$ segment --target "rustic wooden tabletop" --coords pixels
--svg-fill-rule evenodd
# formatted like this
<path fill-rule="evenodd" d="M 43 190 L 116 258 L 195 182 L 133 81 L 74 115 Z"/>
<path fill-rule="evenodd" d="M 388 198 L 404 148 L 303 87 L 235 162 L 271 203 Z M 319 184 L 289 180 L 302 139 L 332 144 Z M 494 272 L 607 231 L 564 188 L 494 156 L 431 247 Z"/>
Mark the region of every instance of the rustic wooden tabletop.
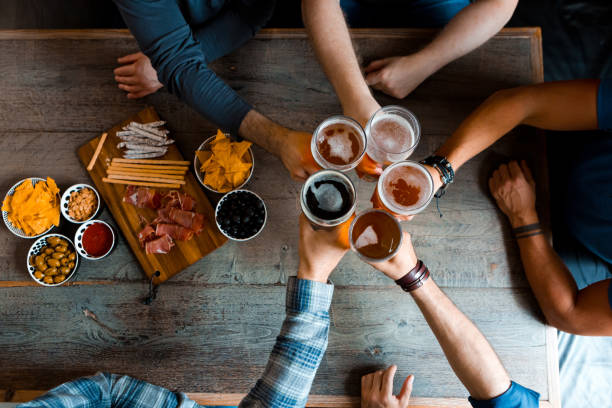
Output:
<path fill-rule="evenodd" d="M 255 147 L 256 172 L 248 187 L 264 198 L 270 211 L 267 227 L 259 237 L 247 243 L 229 243 L 162 285 L 152 306 L 141 304 L 148 288 L 144 276 L 122 236 L 111 256 L 98 262 L 83 261 L 73 285 L 56 288 L 41 287 L 31 280 L 24 265 L 30 241 L 14 237 L 5 227 L 0 228 L 0 386 L 0 401 L 24 398 L 20 390 L 44 390 L 76 377 L 102 371 L 128 374 L 173 389 L 200 394 L 200 401 L 233 401 L 252 386 L 262 372 L 284 316 L 285 286 L 288 276 L 296 274 L 299 184 L 291 180 L 277 159 Z M 16 181 L 29 176 L 54 177 L 61 188 L 90 180 L 76 155 L 76 147 L 150 104 L 167 123 L 187 161 L 193 158 L 195 148 L 216 129 L 165 90 L 139 101 L 128 100 L 112 79 L 117 57 L 137 51 L 136 41 L 124 30 L 0 32 L 0 187 L 2 194 Z M 527 284 L 508 224 L 490 198 L 485 182 L 493 168 L 507 158 L 527 158 L 537 173 L 541 211 L 547 210 L 547 180 L 543 139 L 531 128 L 520 128 L 464 166 L 439 206 L 444 218 L 439 217 L 434 204 L 404 227 L 413 234 L 416 251 L 431 269 L 433 278 L 491 341 L 514 380 L 541 393 L 544 406 L 559 406 L 556 332 L 547 327 Z M 441 350 L 413 301 L 391 282 L 349 252 L 331 277 L 335 285 L 329 346 L 311 391 L 323 407 L 354 403 L 362 374 L 395 362 L 399 368 L 396 387 L 409 372 L 416 376 L 413 394 L 421 404 L 462 405 L 467 393 L 451 370 Z M 432 152 L 476 106 L 497 89 L 543 81 L 540 29 L 506 29 L 479 49 L 442 69 L 402 102 L 377 93 L 380 104 L 403 104 L 419 116 L 423 138 L 413 158 L 420 159 Z M 325 117 L 342 112 L 336 97 L 314 57 L 303 30 L 265 30 L 241 49 L 213 64 L 213 68 L 259 110 L 287 127 L 310 131 Z M 413 52 L 432 38 L 433 30 L 354 30 L 355 45 L 363 61 Z M 373 185 L 353 177 L 359 190 L 359 208 L 367 208 Z M 76 229 L 64 220 L 59 230 L 71 236 Z M 112 221 L 108 209 L 100 217 Z"/>

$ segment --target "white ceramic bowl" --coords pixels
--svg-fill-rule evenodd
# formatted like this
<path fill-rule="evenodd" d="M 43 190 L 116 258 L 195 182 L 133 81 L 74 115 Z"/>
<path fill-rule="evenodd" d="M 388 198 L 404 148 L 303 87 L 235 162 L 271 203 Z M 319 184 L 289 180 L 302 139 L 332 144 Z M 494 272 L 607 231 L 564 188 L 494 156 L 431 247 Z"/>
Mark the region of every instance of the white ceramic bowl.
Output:
<path fill-rule="evenodd" d="M 62 195 L 60 202 L 60 208 L 61 212 L 65 219 L 72 223 L 79 224 L 86 222 L 94 218 L 98 212 L 100 208 L 100 197 L 96 189 L 91 186 L 87 184 L 76 184 L 69 187 Z M 74 192 L 77 192 L 85 188 L 87 188 L 93 191 L 96 197 L 97 202 L 95 211 L 92 214 L 88 219 L 82 221 L 78 221 L 69 216 L 68 210 L 68 206 L 71 194 Z"/>
<path fill-rule="evenodd" d="M 43 236 L 39 238 L 33 243 L 28 252 L 26 260 L 26 266 L 31 277 L 35 281 L 39 284 L 43 286 L 51 287 L 56 286 L 60 286 L 69 281 L 75 274 L 78 268 L 79 264 L 79 256 L 72 241 L 64 235 L 51 233 Z M 48 244 L 46 240 L 49 237 L 58 237 L 63 239 L 69 243 L 70 250 L 75 251 L 76 258 L 75 259 L 75 265 L 73 269 L 70 273 L 65 280 L 59 283 L 49 284 L 41 281 L 37 279 L 34 275 L 36 268 L 29 263 L 29 259 L 34 255 L 38 255 L 41 248 Z"/>
<path fill-rule="evenodd" d="M 229 239 L 233 241 L 242 242 L 250 240 L 258 236 L 265 227 L 267 222 L 267 208 L 265 204 L 264 200 L 255 193 L 249 190 L 235 190 L 225 194 L 219 201 L 216 206 L 215 211 L 215 220 L 217 227 L 222 234 Z M 223 231 L 220 224 L 219 225 L 218 215 L 221 205 L 229 196 L 239 192 L 245 192 L 253 195 L 263 204 L 264 212 L 264 221 L 257 233 L 250 237 L 241 239 L 233 237 Z"/>
<path fill-rule="evenodd" d="M 214 193 L 221 194 L 225 194 L 213 189 L 209 186 L 205 184 L 203 180 L 204 176 L 200 170 L 201 164 L 196 153 L 194 156 L 194 172 L 199 183 L 206 189 Z M 252 151 L 251 147 L 249 147 L 248 151 L 250 155 L 252 164 L 249 175 L 242 184 L 230 191 L 236 191 L 243 188 L 250 180 L 254 171 L 254 155 Z M 208 144 L 214 140 L 216 136 L 212 136 L 207 139 L 198 147 L 197 151 L 203 151 L 208 150 Z"/>
<path fill-rule="evenodd" d="M 80 226 L 77 230 L 75 234 L 75 240 L 76 250 L 79 255 L 87 259 L 92 260 L 99 260 L 109 255 L 112 251 L 116 243 L 116 235 L 114 230 L 109 224 L 104 221 L 95 219 L 93 220 L 87 221 Z M 82 242 L 82 238 L 84 233 L 87 228 L 95 223 L 99 223 L 105 225 L 110 229 L 112 236 L 112 243 L 108 251 L 104 255 L 97 257 L 92 256 L 87 253 L 83 247 Z"/>
<path fill-rule="evenodd" d="M 7 228 L 15 235 L 22 238 L 31 239 L 40 237 L 48 233 L 53 229 L 54 225 L 52 224 L 50 228 L 40 234 L 31 236 L 26 235 L 23 231 L 11 223 L 8 219 L 8 212 L 2 211 L 2 217 Z M 20 184 L 29 179 L 22 179 L 13 185 L 6 194 L 5 198 L 13 195 L 15 190 Z M 35 185 L 39 182 L 46 182 L 46 179 L 35 177 L 28 178 L 33 181 L 33 185 Z"/>

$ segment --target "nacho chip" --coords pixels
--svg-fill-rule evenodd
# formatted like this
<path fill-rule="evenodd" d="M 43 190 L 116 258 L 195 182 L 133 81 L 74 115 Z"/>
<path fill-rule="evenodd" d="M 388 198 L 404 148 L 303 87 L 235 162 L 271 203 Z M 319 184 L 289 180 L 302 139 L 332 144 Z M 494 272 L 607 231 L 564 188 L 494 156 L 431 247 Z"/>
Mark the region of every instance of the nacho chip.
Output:
<path fill-rule="evenodd" d="M 203 182 L 212 189 L 219 192 L 228 192 L 242 184 L 248 177 L 252 168 L 252 162 L 249 150 L 251 143 L 246 141 L 238 142 L 233 142 L 220 130 L 218 130 L 214 140 L 208 144 L 210 150 L 202 151 L 197 151 L 196 154 L 201 164 L 199 169 L 204 175 Z"/>
<path fill-rule="evenodd" d="M 34 187 L 31 179 L 27 179 L 16 187 L 12 196 L 7 196 L 2 205 L 2 211 L 8 212 L 8 219 L 11 224 L 22 230 L 24 234 L 31 236 L 43 233 L 53 225 L 59 226 L 59 200 L 58 196 L 59 190 L 54 180 L 47 177 L 47 181 L 38 181 Z"/>

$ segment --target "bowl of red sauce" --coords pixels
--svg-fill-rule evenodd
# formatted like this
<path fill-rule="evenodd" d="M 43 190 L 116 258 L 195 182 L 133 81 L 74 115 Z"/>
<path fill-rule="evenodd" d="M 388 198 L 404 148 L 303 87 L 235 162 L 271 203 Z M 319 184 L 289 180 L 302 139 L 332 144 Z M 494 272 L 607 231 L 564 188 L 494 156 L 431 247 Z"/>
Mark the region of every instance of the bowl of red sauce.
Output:
<path fill-rule="evenodd" d="M 77 252 L 86 259 L 97 260 L 104 258 L 112 251 L 116 241 L 115 234 L 111 226 L 106 222 L 99 220 L 91 220 L 81 225 L 78 229 L 75 235 L 75 244 Z"/>

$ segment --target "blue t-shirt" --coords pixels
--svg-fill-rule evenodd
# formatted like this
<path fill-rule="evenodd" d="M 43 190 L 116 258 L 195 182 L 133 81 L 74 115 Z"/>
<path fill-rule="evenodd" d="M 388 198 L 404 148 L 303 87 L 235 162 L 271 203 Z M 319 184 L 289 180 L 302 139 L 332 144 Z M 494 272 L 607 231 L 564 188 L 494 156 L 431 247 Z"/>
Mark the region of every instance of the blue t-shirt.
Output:
<path fill-rule="evenodd" d="M 469 396 L 469 401 L 474 408 L 539 408 L 539 398 L 540 394 L 530 389 L 524 387 L 512 381 L 509 389 L 501 395 L 490 400 L 477 400 Z"/>
<path fill-rule="evenodd" d="M 577 164 L 573 170 L 569 180 L 569 190 L 571 194 L 566 206 L 566 218 L 569 229 L 579 242 L 591 252 L 606 262 L 612 265 L 612 135 L 608 132 L 612 131 L 612 78 L 601 80 L 598 90 L 597 99 L 597 106 L 598 128 L 602 130 L 601 135 L 585 138 L 583 142 L 583 149 Z M 609 300 L 612 308 L 612 285 L 609 290 Z"/>

